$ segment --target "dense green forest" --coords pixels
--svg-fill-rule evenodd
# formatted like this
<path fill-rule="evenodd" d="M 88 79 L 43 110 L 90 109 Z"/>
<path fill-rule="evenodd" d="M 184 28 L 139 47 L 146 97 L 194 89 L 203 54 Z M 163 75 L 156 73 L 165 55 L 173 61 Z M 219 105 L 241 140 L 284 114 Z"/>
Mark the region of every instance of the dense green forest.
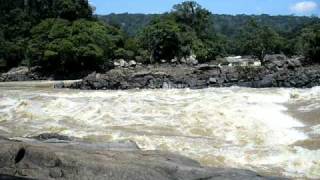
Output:
<path fill-rule="evenodd" d="M 21 65 L 30 66 L 39 66 L 46 73 L 62 73 L 66 74 L 75 72 L 106 69 L 112 66 L 113 60 L 122 58 L 129 60 L 133 59 L 143 63 L 155 63 L 163 59 L 168 60 L 194 55 L 202 62 L 214 60 L 219 56 L 236 55 L 251 55 L 261 59 L 267 54 L 278 53 L 283 53 L 287 55 L 304 55 L 315 62 L 320 61 L 320 38 L 319 17 L 276 16 L 262 15 L 257 16 L 239 15 L 235 16 L 227 15 L 214 15 L 196 2 L 188 1 L 176 5 L 167 13 L 159 15 L 127 14 L 113 14 L 105 16 L 97 16 L 93 14 L 93 7 L 85 0 L 0 0 L 0 69 L 4 70 Z"/>
<path fill-rule="evenodd" d="M 118 49 L 123 47 L 124 35 L 119 29 L 101 22 L 94 17 L 92 9 L 87 0 L 44 0 L 40 1 L 36 0 L 0 0 L 0 23 L 1 27 L 0 32 L 0 65 L 6 69 L 20 65 L 35 66 L 40 66 L 44 72 L 55 73 L 67 73 L 85 70 L 93 70 L 101 68 L 102 65 L 114 58 L 114 54 Z"/>
<path fill-rule="evenodd" d="M 295 55 L 299 55 L 303 53 L 300 36 L 304 28 L 320 23 L 320 18 L 315 16 L 314 17 L 287 15 L 271 16 L 266 14 L 258 15 L 225 15 L 211 14 L 210 16 L 211 32 L 219 35 L 224 41 L 224 50 L 221 55 L 224 53 L 230 55 L 251 55 L 248 48 L 244 49 L 240 46 L 245 44 L 244 39 L 239 37 L 244 35 L 245 31 L 250 32 L 248 26 L 252 26 L 252 22 L 261 27 L 265 27 L 276 33 L 279 39 L 277 43 L 281 43 L 281 49 L 273 53 L 279 53 L 280 51 L 288 56 Z M 112 14 L 100 16 L 98 18 L 107 23 L 112 24 L 120 28 L 130 36 L 133 37 L 137 35 L 154 19 L 163 16 L 159 14 L 132 14 L 125 13 L 121 14 Z M 279 44 L 274 44 L 275 46 L 279 46 Z M 250 34 L 254 36 L 258 34 Z M 249 33 L 255 33 L 254 31 Z"/>
<path fill-rule="evenodd" d="M 285 36 L 289 36 L 293 33 L 298 33 L 304 27 L 317 22 L 320 22 L 320 19 L 317 17 L 297 16 L 291 15 L 286 16 L 282 15 L 276 16 L 271 16 L 266 14 L 258 15 L 244 15 L 246 14 L 238 15 L 227 15 L 211 14 L 210 20 L 213 25 L 213 30 L 219 33 L 229 37 L 236 37 L 239 33 L 241 29 L 245 26 L 248 21 L 253 20 L 258 23 L 266 26 L 271 27 L 278 33 Z M 131 36 L 135 36 L 140 31 L 147 25 L 156 17 L 162 16 L 159 14 L 132 14 L 125 13 L 121 14 L 115 14 L 103 15 L 97 16 L 102 20 L 110 24 L 120 27 L 127 33 Z"/>

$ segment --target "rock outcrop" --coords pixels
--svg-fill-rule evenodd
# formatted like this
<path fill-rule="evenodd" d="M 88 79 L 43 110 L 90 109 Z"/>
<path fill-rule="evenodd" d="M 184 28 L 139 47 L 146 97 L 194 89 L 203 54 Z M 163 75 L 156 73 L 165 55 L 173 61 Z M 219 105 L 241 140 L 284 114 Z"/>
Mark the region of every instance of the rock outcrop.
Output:
<path fill-rule="evenodd" d="M 200 64 L 196 66 L 192 66 L 181 64 L 166 64 L 143 66 L 138 66 L 134 68 L 115 68 L 103 74 L 93 73 L 88 76 L 81 81 L 73 84 L 69 87 L 77 89 L 133 89 L 137 88 L 142 89 L 169 88 L 188 88 L 195 89 L 211 87 L 226 87 L 235 86 L 259 88 L 276 87 L 284 87 L 307 88 L 320 85 L 320 65 L 314 65 L 302 66 L 302 64 L 299 57 L 289 59 L 284 56 L 279 55 L 279 56 L 274 55 L 272 56 L 267 56 L 262 66 L 221 66 L 206 64 Z"/>
<path fill-rule="evenodd" d="M 167 62 L 162 64 L 148 65 L 143 65 L 134 61 L 126 61 L 122 59 L 115 61 L 114 68 L 104 73 L 93 73 L 83 72 L 81 77 L 88 74 L 82 81 L 76 81 L 71 83 L 61 83 L 53 85 L 56 88 L 93 89 L 110 89 L 114 90 L 123 89 L 135 89 L 178 88 L 186 88 L 197 89 L 211 87 L 226 87 L 235 86 L 259 88 L 278 87 L 311 88 L 309 87 L 320 86 L 320 64 L 303 64 L 303 57 L 298 57 L 288 58 L 283 55 L 267 55 L 262 62 L 262 66 L 223 66 L 211 64 L 199 64 L 194 56 L 182 59 L 183 62 L 178 62 L 178 59 L 173 59 L 174 62 Z M 0 75 L 0 82 L 15 81 L 26 81 L 51 79 L 39 75 L 34 67 L 29 70 L 26 66 L 13 69 L 6 73 Z M 64 79 L 67 77 L 61 77 L 57 79 Z M 73 75 L 72 76 L 77 77 L 80 75 Z"/>
<path fill-rule="evenodd" d="M 133 142 L 121 142 L 101 144 L 90 144 L 82 142 L 70 141 L 73 138 L 68 138 L 55 134 L 45 134 L 36 137 L 42 141 L 30 139 L 9 140 L 4 138 L 0 138 L 1 147 L 0 150 L 0 179 L 76 179 L 80 180 L 85 179 L 133 180 L 155 180 L 200 180 L 204 179 L 208 180 L 223 179 L 252 179 L 256 180 L 269 179 L 279 179 L 281 178 L 265 177 L 251 171 L 245 170 L 222 168 L 215 168 L 203 167 L 197 162 L 182 156 L 158 151 L 140 151 Z"/>
<path fill-rule="evenodd" d="M 0 74 L 0 82 L 17 81 L 26 81 L 39 80 L 43 80 L 48 79 L 43 77 L 36 72 L 36 68 L 33 68 L 29 69 L 28 67 L 20 66 L 22 67 L 13 68 L 9 71 L 6 73 Z"/>

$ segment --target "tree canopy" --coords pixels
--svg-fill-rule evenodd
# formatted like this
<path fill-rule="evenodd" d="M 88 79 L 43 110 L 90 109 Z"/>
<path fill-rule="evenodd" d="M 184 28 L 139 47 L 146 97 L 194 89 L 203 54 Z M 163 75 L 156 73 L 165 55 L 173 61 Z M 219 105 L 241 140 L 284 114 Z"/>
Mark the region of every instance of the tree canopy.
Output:
<path fill-rule="evenodd" d="M 204 62 L 214 60 L 219 56 L 236 55 L 251 55 L 262 59 L 266 54 L 281 53 L 288 55 L 304 55 L 315 62 L 319 62 L 319 28 L 320 19 L 315 17 L 277 16 L 261 15 L 257 16 L 239 15 L 235 16 L 227 15 L 215 15 L 194 1 L 185 1 L 174 6 L 169 13 L 148 15 L 138 14 L 113 14 L 97 18 L 93 14 L 93 9 L 87 0 L 0 0 L 0 70 L 7 69 L 20 65 L 39 66 L 46 72 L 69 73 L 88 70 L 98 70 L 110 64 L 116 59 L 136 60 L 141 62 L 156 63 L 163 59 L 168 60 L 195 55 L 199 61 Z"/>
<path fill-rule="evenodd" d="M 152 59 L 157 60 L 165 59 L 170 60 L 174 58 L 180 58 L 194 54 L 201 60 L 206 61 L 215 59 L 216 56 L 222 54 L 223 50 L 221 38 L 214 32 L 210 31 L 212 28 L 212 24 L 209 19 L 211 14 L 208 10 L 204 9 L 200 5 L 193 1 L 188 1 L 175 5 L 171 12 L 159 17 L 153 21 L 145 28 L 144 28 L 140 37 L 140 42 L 148 49 Z"/>
<path fill-rule="evenodd" d="M 181 40 L 180 33 L 180 29 L 179 27 L 172 19 L 168 18 L 162 18 L 160 19 L 154 20 L 151 24 L 144 29 L 140 38 L 140 41 L 143 47 L 147 48 L 150 54 L 151 58 L 151 62 L 155 61 L 159 61 L 163 59 L 170 60 L 180 53 L 180 43 L 181 45 L 180 38 Z"/>
<path fill-rule="evenodd" d="M 273 30 L 269 27 L 265 26 L 262 26 L 258 24 L 254 21 L 250 21 L 241 31 L 240 35 L 238 38 L 238 43 L 240 47 L 238 49 L 240 50 L 239 54 L 253 55 L 262 60 L 266 54 L 270 54 L 281 53 L 281 40 L 279 34 Z"/>
<path fill-rule="evenodd" d="M 92 8 L 87 0 L 13 0 L 11 1 L 1 0 L 0 9 L 1 31 L 0 29 L 1 49 L 0 56 L 1 64 L 5 64 L 7 68 L 13 67 L 22 64 L 34 66 L 41 66 L 44 70 L 49 71 L 62 72 L 66 73 L 86 69 L 98 69 L 100 65 L 104 64 L 114 58 L 116 50 L 124 45 L 124 40 L 123 33 L 118 29 L 101 22 L 94 18 Z"/>
<path fill-rule="evenodd" d="M 312 25 L 303 29 L 301 36 L 302 46 L 302 50 L 304 55 L 311 60 L 316 60 L 314 61 L 320 62 L 320 24 L 316 24 Z"/>
<path fill-rule="evenodd" d="M 114 48 L 115 50 L 117 41 L 112 34 L 107 32 L 114 32 L 113 27 L 109 27 L 99 22 L 92 22 L 81 19 L 76 21 L 70 22 L 68 20 L 60 19 L 46 19 L 36 26 L 31 30 L 32 38 L 28 47 L 32 66 L 33 65 L 39 65 L 45 68 L 51 69 L 55 69 L 56 71 L 69 72 L 77 71 L 85 69 L 96 69 L 105 62 L 112 58 Z"/>

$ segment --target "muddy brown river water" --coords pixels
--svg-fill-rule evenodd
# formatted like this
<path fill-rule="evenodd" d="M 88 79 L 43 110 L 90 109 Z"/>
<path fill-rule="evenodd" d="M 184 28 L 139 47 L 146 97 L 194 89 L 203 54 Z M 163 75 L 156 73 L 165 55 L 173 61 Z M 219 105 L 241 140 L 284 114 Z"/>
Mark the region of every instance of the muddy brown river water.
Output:
<path fill-rule="evenodd" d="M 320 87 L 309 89 L 283 89 L 279 88 L 265 89 L 255 89 L 234 87 L 230 88 L 216 88 L 197 90 L 182 89 L 158 90 L 99 91 L 89 91 L 62 89 L 54 89 L 45 87 L 8 85 L 4 87 L 3 83 L 0 89 L 0 135 L 10 137 L 25 137 L 48 132 L 54 132 L 95 142 L 128 139 L 135 141 L 144 150 L 158 150 L 175 152 L 192 158 L 199 161 L 204 165 L 219 167 L 229 167 L 250 169 L 268 175 L 279 175 L 293 178 L 310 179 L 320 179 Z"/>

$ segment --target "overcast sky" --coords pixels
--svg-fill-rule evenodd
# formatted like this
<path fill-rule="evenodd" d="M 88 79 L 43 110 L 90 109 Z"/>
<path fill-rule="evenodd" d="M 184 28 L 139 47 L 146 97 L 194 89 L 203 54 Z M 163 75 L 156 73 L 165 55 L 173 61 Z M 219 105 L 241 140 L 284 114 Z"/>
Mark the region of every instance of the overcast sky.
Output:
<path fill-rule="evenodd" d="M 315 15 L 320 16 L 320 0 L 254 0 L 195 0 L 200 4 L 207 9 L 211 11 L 216 14 L 260 14 L 283 15 L 293 14 L 298 15 Z M 182 2 L 182 0 L 90 0 L 91 4 L 96 7 L 96 13 L 99 14 L 122 13 L 128 12 L 129 13 L 162 13 L 171 10 L 172 6 L 175 4 Z"/>

